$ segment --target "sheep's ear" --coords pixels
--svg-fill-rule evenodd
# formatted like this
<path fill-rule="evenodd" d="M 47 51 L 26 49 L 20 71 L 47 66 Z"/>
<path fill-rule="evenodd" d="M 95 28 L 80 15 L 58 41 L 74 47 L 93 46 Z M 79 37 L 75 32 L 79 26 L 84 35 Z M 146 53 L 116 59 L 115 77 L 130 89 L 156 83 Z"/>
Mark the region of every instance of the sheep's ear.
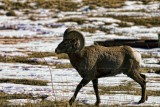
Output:
<path fill-rule="evenodd" d="M 73 39 L 74 43 L 73 42 L 73 47 L 79 49 L 80 47 L 80 40 L 77 38 Z"/>

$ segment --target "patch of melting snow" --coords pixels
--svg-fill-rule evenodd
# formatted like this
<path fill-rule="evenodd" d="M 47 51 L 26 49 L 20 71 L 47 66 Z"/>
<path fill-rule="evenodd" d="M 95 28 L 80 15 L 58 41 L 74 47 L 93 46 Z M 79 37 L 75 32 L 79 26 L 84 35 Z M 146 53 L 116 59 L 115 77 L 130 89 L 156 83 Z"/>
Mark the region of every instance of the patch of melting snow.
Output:
<path fill-rule="evenodd" d="M 44 58 L 47 63 L 52 63 L 63 64 L 67 64 L 71 62 L 67 59 L 57 59 L 57 57 L 46 57 L 42 58 L 33 58 L 29 59 L 37 62 L 44 62 Z"/>
<path fill-rule="evenodd" d="M 88 20 L 93 21 L 99 21 L 111 23 L 112 22 L 113 23 L 117 22 L 121 22 L 122 21 L 111 18 L 98 17 L 90 17 L 92 18 L 88 18 Z"/>
<path fill-rule="evenodd" d="M 142 38 L 143 37 L 144 38 L 145 37 L 149 39 L 158 39 L 158 37 L 157 33 L 160 32 L 160 27 L 157 27 L 147 28 L 143 26 L 131 26 L 133 27 L 121 28 L 115 28 L 111 29 L 111 32 L 114 33 L 121 33 L 119 34 L 123 33 L 125 35 L 131 36 L 137 38 Z"/>
<path fill-rule="evenodd" d="M 116 23 L 121 21 L 112 18 L 94 17 L 87 17 L 91 15 L 94 16 L 103 16 L 108 14 L 130 16 L 144 16 L 149 17 L 156 16 L 160 16 L 159 7 L 160 3 L 158 2 L 151 3 L 147 5 L 143 5 L 140 1 L 137 5 L 137 1 L 126 1 L 124 6 L 121 8 L 107 9 L 102 7 L 98 7 L 97 10 L 85 10 L 89 7 L 84 7 L 78 10 L 80 12 L 61 12 L 57 15 L 60 19 L 65 17 L 70 18 L 78 17 L 83 18 L 89 18 L 87 19 L 94 22 L 89 24 L 78 25 L 74 22 L 67 22 L 62 24 L 56 23 L 59 18 L 54 18 L 47 20 L 41 20 L 35 21 L 15 19 L 15 17 L 0 16 L 0 27 L 6 26 L 7 27 L 19 27 L 19 29 L 13 30 L 8 30 L 0 32 L 1 37 L 20 37 L 29 36 L 31 37 L 36 36 L 49 37 L 51 40 L 42 40 L 32 41 L 25 43 L 11 44 L 13 45 L 5 44 L 0 44 L 0 55 L 24 55 L 20 52 L 18 48 L 22 48 L 26 49 L 21 51 L 30 51 L 53 52 L 62 39 L 63 33 L 67 27 L 71 27 L 75 26 L 80 28 L 85 26 L 89 26 L 96 27 L 102 26 L 107 29 L 111 30 L 111 34 L 106 34 L 103 32 L 97 31 L 93 34 L 84 32 L 83 33 L 86 37 L 86 46 L 91 45 L 96 40 L 102 40 L 118 38 L 122 39 L 135 38 L 140 38 L 157 39 L 158 37 L 157 35 L 160 31 L 160 27 L 147 28 L 143 26 L 136 26 L 121 28 Z M 45 80 L 49 81 L 48 86 L 35 86 L 19 84 L 7 83 L 0 83 L 0 91 L 11 94 L 18 93 L 23 93 L 27 94 L 40 95 L 44 94 L 48 96 L 47 100 L 53 100 L 55 96 L 52 96 L 51 83 L 50 72 L 48 66 L 36 65 L 23 64 L 15 63 L 0 63 L 0 77 L 7 78 L 11 78 L 20 79 L 24 78 L 31 79 Z M 77 84 L 81 81 L 81 77 L 78 74 L 75 69 L 71 68 L 67 69 L 57 69 L 56 70 L 54 66 L 51 70 L 53 77 L 53 81 L 54 87 L 56 94 L 57 99 L 61 99 L 68 100 L 72 96 Z M 110 95 L 106 94 L 107 95 L 101 95 L 102 104 L 109 105 L 116 104 L 122 106 L 126 105 L 133 106 L 146 106 L 150 105 L 158 106 L 160 105 L 159 96 L 149 96 L 149 100 L 144 104 L 138 105 L 134 102 L 139 102 L 140 96 L 125 94 L 115 94 Z M 103 78 L 99 79 L 99 86 L 117 86 L 125 83 L 125 81 L 134 81 L 125 75 L 121 74 L 116 76 L 112 77 Z M 77 100 L 79 103 L 88 104 L 94 104 L 96 99 L 94 94 L 86 94 L 93 90 L 91 81 L 87 86 L 84 87 L 78 95 Z M 148 63 L 155 63 L 160 60 L 152 58 L 150 59 L 143 59 L 142 65 L 146 67 L 156 67 L 160 68 L 159 64 L 145 64 Z M 148 79 L 147 89 L 152 90 L 159 90 L 159 82 L 152 80 Z M 141 49 L 136 49 L 143 53 L 152 54 L 156 56 L 160 56 L 159 48 L 149 50 Z M 69 60 L 59 60 L 54 58 L 46 57 L 47 62 L 56 63 L 69 63 Z M 147 76 L 147 78 L 159 78 L 159 74 L 145 73 Z M 9 101 L 14 103 L 18 102 L 22 102 L 25 103 L 29 99 L 15 99 Z M 144 9 L 148 12 L 125 12 L 123 11 L 140 10 Z M 43 13 L 47 13 L 48 9 L 44 11 L 41 9 L 36 12 Z M 111 25 L 103 26 L 105 22 L 111 22 Z M 42 60 L 38 58 L 34 58 L 33 60 L 42 61 Z M 117 35 L 115 34 L 123 34 L 123 36 Z M 75 2 L 79 2 L 82 0 L 78 0 Z M 137 86 L 139 89 L 140 87 L 138 84 Z M 49 27 L 56 27 L 57 28 L 51 28 Z M 55 36 L 55 39 L 51 38 Z"/>
<path fill-rule="evenodd" d="M 154 62 L 156 64 L 160 62 L 160 58 L 143 58 L 143 63 L 153 64 Z"/>
<path fill-rule="evenodd" d="M 46 80 L 50 81 L 50 75 L 47 66 L 37 65 L 22 64 L 18 64 L 0 63 L 0 67 L 1 65 L 2 71 L 0 71 L 0 77 L 7 78 L 22 78 L 35 79 Z M 69 99 L 72 95 L 76 87 L 75 86 L 79 83 L 81 79 L 77 72 L 73 69 L 72 68 L 68 69 L 51 69 L 53 76 L 53 83 L 56 94 L 57 99 Z M 19 93 L 29 94 L 33 94 L 34 96 L 39 95 L 48 95 L 48 100 L 54 97 L 52 95 L 51 83 L 48 83 L 48 86 L 36 86 L 19 84 L 7 83 L 1 83 L 0 86 L 0 91 L 10 94 Z M 108 102 L 111 102 L 117 104 L 116 102 L 120 102 L 123 104 L 124 102 L 128 104 L 129 103 L 130 104 L 134 102 L 138 102 L 138 101 L 140 97 L 138 96 L 131 95 L 123 94 L 125 95 L 121 95 L 115 94 L 117 95 L 101 95 L 102 102 L 102 106 L 104 104 L 112 104 Z M 118 76 L 112 77 L 103 78 L 99 79 L 99 86 L 116 86 L 125 83 L 121 81 L 134 81 L 131 79 L 123 74 L 119 74 Z M 93 91 L 92 84 L 91 82 L 83 88 L 78 95 L 77 100 L 79 99 L 78 103 L 79 102 L 89 104 L 93 104 L 95 100 L 95 95 L 91 94 L 87 94 L 88 92 Z M 160 97 L 154 97 L 154 100 L 144 103 L 148 105 L 153 102 L 159 103 L 160 102 L 156 100 Z M 150 87 L 153 91 L 154 89 L 153 84 L 151 83 L 147 83 L 148 90 Z M 157 86 L 159 86 L 159 83 L 157 83 Z M 148 75 L 148 77 L 152 74 Z"/>
<path fill-rule="evenodd" d="M 41 99 L 32 100 L 30 99 L 13 99 L 11 100 L 6 100 L 12 105 L 25 105 L 26 103 L 30 103 L 35 104 L 41 101 Z"/>
<path fill-rule="evenodd" d="M 0 34 L 1 37 L 7 37 L 5 36 L 10 37 L 32 37 L 37 35 L 37 33 L 35 32 L 29 31 L 17 30 L 19 31 L 13 30 L 9 30 L 7 31 L 1 31 Z"/>
<path fill-rule="evenodd" d="M 159 8 L 159 2 L 155 2 L 150 4 L 145 5 L 141 4 L 138 4 L 134 1 L 126 1 L 126 6 L 124 6 L 123 5 L 122 10 L 143 10 L 141 9 L 150 10 L 158 10 Z"/>

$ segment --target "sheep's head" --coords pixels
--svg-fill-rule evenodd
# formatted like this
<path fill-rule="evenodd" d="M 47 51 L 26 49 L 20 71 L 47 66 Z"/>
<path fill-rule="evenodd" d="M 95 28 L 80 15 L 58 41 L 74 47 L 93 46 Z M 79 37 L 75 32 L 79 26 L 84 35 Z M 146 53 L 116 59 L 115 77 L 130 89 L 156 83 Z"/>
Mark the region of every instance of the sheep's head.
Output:
<path fill-rule="evenodd" d="M 63 37 L 63 41 L 59 44 L 55 51 L 57 53 L 76 53 L 80 51 L 84 48 L 85 42 L 85 40 L 83 36 L 79 31 L 72 29 L 68 28 L 64 33 Z"/>

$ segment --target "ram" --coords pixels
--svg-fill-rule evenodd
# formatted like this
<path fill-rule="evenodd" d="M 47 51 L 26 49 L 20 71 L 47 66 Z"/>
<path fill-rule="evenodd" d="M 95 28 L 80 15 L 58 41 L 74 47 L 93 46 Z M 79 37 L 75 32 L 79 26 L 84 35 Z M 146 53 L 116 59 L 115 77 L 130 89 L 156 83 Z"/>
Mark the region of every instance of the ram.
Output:
<path fill-rule="evenodd" d="M 100 103 L 100 99 L 98 89 L 98 78 L 113 76 L 114 76 L 121 73 L 125 74 L 129 77 L 131 78 L 138 83 L 141 87 L 141 98 L 139 102 L 137 103 L 143 103 L 147 100 L 146 91 L 146 76 L 138 72 L 140 67 L 140 63 L 141 59 L 140 54 L 130 47 L 128 46 L 122 46 L 106 47 L 97 45 L 87 46 L 85 48 L 85 40 L 81 32 L 77 30 L 69 28 L 64 32 L 63 39 L 63 40 L 54 51 L 58 54 L 60 53 L 64 53 L 68 54 L 70 61 L 72 65 L 78 72 L 82 78 L 81 82 L 77 86 L 75 91 L 74 94 L 69 101 L 69 104 L 72 105 L 72 104 L 75 100 L 78 93 L 82 87 L 83 87 L 91 81 L 92 81 L 94 90 L 96 95 L 96 101 L 95 105 L 99 105 Z"/>

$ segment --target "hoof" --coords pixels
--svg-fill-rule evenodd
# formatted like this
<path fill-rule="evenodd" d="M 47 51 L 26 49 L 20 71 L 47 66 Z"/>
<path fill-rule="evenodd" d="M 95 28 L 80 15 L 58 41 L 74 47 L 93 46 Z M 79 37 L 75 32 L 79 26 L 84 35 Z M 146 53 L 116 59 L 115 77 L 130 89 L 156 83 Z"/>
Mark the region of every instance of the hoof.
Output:
<path fill-rule="evenodd" d="M 137 103 L 140 104 L 145 102 L 145 100 L 141 100 Z"/>
<path fill-rule="evenodd" d="M 69 100 L 69 105 L 72 106 L 72 105 L 75 100 L 76 99 L 72 98 Z"/>
<path fill-rule="evenodd" d="M 101 101 L 96 101 L 94 105 L 97 106 L 99 106 L 100 102 Z"/>
<path fill-rule="evenodd" d="M 148 96 L 146 96 L 146 102 L 148 100 Z"/>

